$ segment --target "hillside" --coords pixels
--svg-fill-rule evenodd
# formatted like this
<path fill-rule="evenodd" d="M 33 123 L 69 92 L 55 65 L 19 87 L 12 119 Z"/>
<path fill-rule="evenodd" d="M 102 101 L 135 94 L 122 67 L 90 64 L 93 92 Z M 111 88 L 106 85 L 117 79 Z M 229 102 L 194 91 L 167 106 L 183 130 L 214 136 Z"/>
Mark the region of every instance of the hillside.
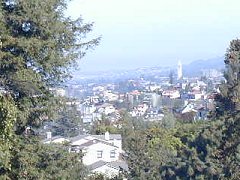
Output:
<path fill-rule="evenodd" d="M 224 57 L 216 57 L 218 58 L 214 58 L 205 60 L 197 60 L 192 62 L 192 63 L 185 65 L 183 65 L 183 70 L 184 76 L 197 76 L 201 75 L 203 70 L 213 69 L 222 70 L 224 69 Z"/>

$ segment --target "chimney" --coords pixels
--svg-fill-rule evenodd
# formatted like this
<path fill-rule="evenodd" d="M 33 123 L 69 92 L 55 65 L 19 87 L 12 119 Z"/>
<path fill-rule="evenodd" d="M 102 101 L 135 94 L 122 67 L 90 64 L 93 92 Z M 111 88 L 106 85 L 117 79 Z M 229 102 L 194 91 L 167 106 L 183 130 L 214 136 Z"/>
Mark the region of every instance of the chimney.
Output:
<path fill-rule="evenodd" d="M 47 139 L 51 139 L 52 137 L 52 133 L 50 132 L 46 132 L 47 136 Z"/>
<path fill-rule="evenodd" d="M 108 131 L 106 132 L 105 133 L 105 140 L 109 141 L 110 139 L 110 135 Z"/>

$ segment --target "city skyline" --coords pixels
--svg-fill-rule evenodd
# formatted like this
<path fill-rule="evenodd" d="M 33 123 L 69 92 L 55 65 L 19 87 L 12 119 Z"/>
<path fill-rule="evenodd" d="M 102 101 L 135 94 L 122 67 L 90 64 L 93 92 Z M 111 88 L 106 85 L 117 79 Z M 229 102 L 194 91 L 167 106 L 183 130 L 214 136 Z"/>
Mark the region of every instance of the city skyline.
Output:
<path fill-rule="evenodd" d="M 138 1 L 134 0 L 113 0 L 72 0 L 69 4 L 66 14 L 75 18 L 81 16 L 85 22 L 94 22 L 94 28 L 91 37 L 102 36 L 102 40 L 99 46 L 94 50 L 89 52 L 85 58 L 80 61 L 79 67 L 81 71 L 114 70 L 119 69 L 132 69 L 140 67 L 163 66 L 175 66 L 180 58 L 182 63 L 186 64 L 199 59 L 209 59 L 223 56 L 231 40 L 238 37 L 240 26 L 237 22 L 240 15 L 238 11 L 238 6 L 239 2 L 235 0 L 228 1 L 224 0 L 216 1 L 199 0 L 193 1 L 189 0 L 181 1 L 174 0 L 170 1 L 162 0 L 149 0 L 151 1 L 142 0 Z"/>

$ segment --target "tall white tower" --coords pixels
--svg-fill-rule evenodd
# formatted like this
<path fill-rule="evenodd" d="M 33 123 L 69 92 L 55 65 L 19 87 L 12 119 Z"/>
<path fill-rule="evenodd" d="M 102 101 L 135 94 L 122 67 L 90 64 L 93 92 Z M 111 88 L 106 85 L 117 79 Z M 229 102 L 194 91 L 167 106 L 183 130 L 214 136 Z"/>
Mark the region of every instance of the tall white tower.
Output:
<path fill-rule="evenodd" d="M 178 69 L 177 67 L 178 80 L 181 80 L 183 78 L 182 65 L 181 61 L 178 61 Z"/>

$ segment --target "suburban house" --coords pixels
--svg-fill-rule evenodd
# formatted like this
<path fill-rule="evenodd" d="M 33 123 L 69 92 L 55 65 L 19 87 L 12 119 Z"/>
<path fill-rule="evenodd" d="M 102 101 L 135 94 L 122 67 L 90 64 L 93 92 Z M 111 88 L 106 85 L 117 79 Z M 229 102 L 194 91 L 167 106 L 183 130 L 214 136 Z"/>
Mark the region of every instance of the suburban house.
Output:
<path fill-rule="evenodd" d="M 94 173 L 99 173 L 104 174 L 109 177 L 116 175 L 120 172 L 127 171 L 128 167 L 126 163 L 123 161 L 118 161 L 106 162 L 101 160 L 94 163 L 89 166 L 89 170 Z"/>
<path fill-rule="evenodd" d="M 114 176 L 118 174 L 119 172 L 123 171 L 127 171 L 127 165 L 125 161 L 123 161 L 122 156 L 123 152 L 122 147 L 122 138 L 120 134 L 110 134 L 107 132 L 103 135 L 81 135 L 71 138 L 70 141 L 71 146 L 69 150 L 71 152 L 82 152 L 84 155 L 82 159 L 83 164 L 87 166 L 88 166 L 89 170 L 94 173 L 95 172 L 102 173 L 105 175 L 110 176 Z"/>
<path fill-rule="evenodd" d="M 168 97 L 172 99 L 175 99 L 180 98 L 180 92 L 177 90 L 166 90 L 162 92 L 162 96 L 164 97 Z"/>
<path fill-rule="evenodd" d="M 162 120 L 162 119 L 164 116 L 164 115 L 161 109 L 157 108 L 154 108 L 152 107 L 150 108 L 146 111 L 145 116 L 144 118 L 149 121 Z"/>
<path fill-rule="evenodd" d="M 110 102 L 115 101 L 117 101 L 119 96 L 117 95 L 119 94 L 115 94 L 108 90 L 109 91 L 105 91 L 103 92 L 105 100 Z"/>
<path fill-rule="evenodd" d="M 68 142 L 70 145 L 69 152 L 82 152 L 83 156 L 82 160 L 83 164 L 87 166 L 89 170 L 93 173 L 101 173 L 109 177 L 113 177 L 124 171 L 127 172 L 128 168 L 127 163 L 123 160 L 122 156 L 124 152 L 122 149 L 122 138 L 120 134 L 110 134 L 107 132 L 103 135 L 81 135 L 74 137 L 68 139 L 61 136 L 52 137 L 51 132 L 47 132 L 47 138 L 41 141 L 46 144 L 55 143 L 63 143 Z"/>
<path fill-rule="evenodd" d="M 107 103 L 105 103 L 99 106 L 97 106 L 97 109 L 98 113 L 108 115 L 112 113 L 116 112 L 116 108 L 111 104 Z"/>
<path fill-rule="evenodd" d="M 132 117 L 139 117 L 143 116 L 146 112 L 148 108 L 148 105 L 146 104 L 142 104 L 138 105 L 138 106 L 133 108 L 133 109 L 130 113 Z"/>
<path fill-rule="evenodd" d="M 197 112 L 194 107 L 194 104 L 193 103 L 189 103 L 185 105 L 182 109 L 181 114 L 192 112 Z"/>
<path fill-rule="evenodd" d="M 192 102 L 187 101 L 185 102 L 185 106 L 176 112 L 180 113 L 178 114 L 178 118 L 183 119 L 185 121 L 193 121 L 202 120 L 206 120 L 209 112 L 209 109 L 207 107 L 208 102 L 204 100 L 200 101 L 190 101 Z"/>
<path fill-rule="evenodd" d="M 61 144 L 66 142 L 70 142 L 69 141 L 68 139 L 61 136 L 56 136 L 52 137 L 52 133 L 50 132 L 46 132 L 47 136 L 47 138 L 42 141 L 44 144 L 57 143 L 61 143 Z"/>

